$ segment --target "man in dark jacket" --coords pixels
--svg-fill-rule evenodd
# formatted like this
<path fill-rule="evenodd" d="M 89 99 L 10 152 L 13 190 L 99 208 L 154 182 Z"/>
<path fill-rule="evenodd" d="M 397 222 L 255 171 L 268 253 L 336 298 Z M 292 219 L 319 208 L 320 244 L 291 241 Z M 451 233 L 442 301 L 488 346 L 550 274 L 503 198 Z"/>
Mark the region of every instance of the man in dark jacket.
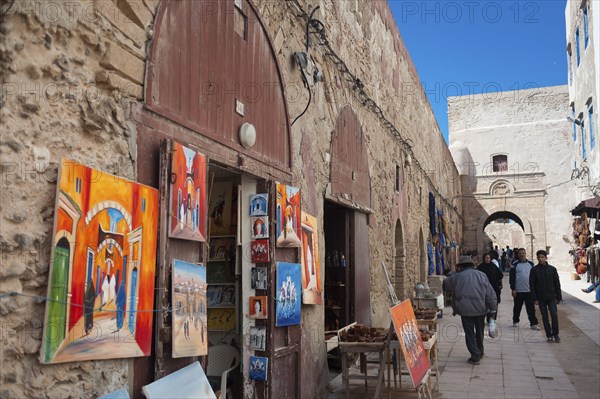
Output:
<path fill-rule="evenodd" d="M 487 276 L 489 281 L 497 296 L 497 303 L 499 304 L 501 300 L 501 294 L 503 273 L 491 262 L 491 254 L 488 253 L 483 256 L 483 262 L 477 268 L 477 270 L 481 271 Z M 487 322 L 489 322 L 489 316 L 488 314 Z"/>
<path fill-rule="evenodd" d="M 530 282 L 529 282 L 532 298 L 535 304 L 539 306 L 545 331 L 547 338 L 547 342 L 553 342 L 560 343 L 559 332 L 557 309 L 557 304 L 562 301 L 562 295 L 559 277 L 556 268 L 547 263 L 547 253 L 543 249 L 536 252 L 538 263 L 539 264 L 532 268 L 530 275 Z M 550 315 L 552 319 L 552 327 L 548 318 L 548 311 L 550 311 Z"/>
<path fill-rule="evenodd" d="M 484 321 L 486 314 L 497 312 L 497 300 L 496 295 L 486 275 L 474 268 L 474 264 L 470 256 L 462 256 L 457 265 L 462 267 L 463 271 L 451 274 L 443 283 L 444 291 L 450 291 L 454 292 L 452 305 L 454 313 L 460 315 L 465 333 L 466 344 L 471 356 L 467 361 L 472 364 L 480 364 L 480 360 L 484 353 L 483 341 L 484 331 Z"/>

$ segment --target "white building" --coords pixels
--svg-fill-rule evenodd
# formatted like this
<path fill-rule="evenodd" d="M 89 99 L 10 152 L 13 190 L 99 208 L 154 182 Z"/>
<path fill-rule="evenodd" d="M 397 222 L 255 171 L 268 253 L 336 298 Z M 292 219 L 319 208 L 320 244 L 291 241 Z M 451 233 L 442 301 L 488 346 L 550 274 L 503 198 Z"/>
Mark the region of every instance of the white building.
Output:
<path fill-rule="evenodd" d="M 578 178 L 577 202 L 600 194 L 600 145 L 598 136 L 600 127 L 598 115 L 600 111 L 599 101 L 600 95 L 600 42 L 600 0 L 568 0 L 565 8 L 566 28 L 567 58 L 569 74 L 569 92 L 570 120 L 572 124 L 572 138 L 576 145 L 576 150 L 573 155 L 573 176 Z"/>

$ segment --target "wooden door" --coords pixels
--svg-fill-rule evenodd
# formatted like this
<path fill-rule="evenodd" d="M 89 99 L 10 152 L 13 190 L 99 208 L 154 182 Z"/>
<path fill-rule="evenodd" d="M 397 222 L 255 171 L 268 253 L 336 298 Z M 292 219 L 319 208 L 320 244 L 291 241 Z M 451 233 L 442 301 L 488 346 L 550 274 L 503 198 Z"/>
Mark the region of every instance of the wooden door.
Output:
<path fill-rule="evenodd" d="M 354 288 L 354 315 L 355 319 L 358 323 L 370 325 L 371 320 L 370 317 L 370 262 L 369 239 L 369 232 L 368 219 L 366 214 L 354 211 L 350 219 L 351 223 L 350 235 L 351 243 L 350 247 L 352 267 L 353 272 L 352 275 L 354 282 L 361 282 L 357 284 L 351 284 Z"/>

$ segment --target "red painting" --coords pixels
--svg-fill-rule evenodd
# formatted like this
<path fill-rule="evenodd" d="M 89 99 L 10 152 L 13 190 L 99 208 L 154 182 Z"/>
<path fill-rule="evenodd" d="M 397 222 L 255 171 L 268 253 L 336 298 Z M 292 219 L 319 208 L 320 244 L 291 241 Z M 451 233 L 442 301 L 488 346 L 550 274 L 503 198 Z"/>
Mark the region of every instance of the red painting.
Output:
<path fill-rule="evenodd" d="M 301 210 L 300 191 L 298 188 L 277 183 L 276 185 L 277 197 L 276 208 L 277 236 L 276 245 L 279 247 L 301 247 Z"/>
<path fill-rule="evenodd" d="M 410 300 L 408 299 L 391 308 L 390 312 L 396 334 L 400 343 L 413 384 L 415 388 L 419 386 L 425 377 L 430 367 L 428 356 L 424 347 Z"/>
<path fill-rule="evenodd" d="M 169 221 L 169 236 L 174 238 L 197 241 L 206 241 L 206 157 L 178 143 L 173 142 L 171 178 L 170 216 Z"/>
<path fill-rule="evenodd" d="M 270 258 L 269 257 L 269 242 L 268 238 L 263 240 L 257 240 L 251 241 L 251 261 L 254 263 L 260 263 L 269 262 Z"/>

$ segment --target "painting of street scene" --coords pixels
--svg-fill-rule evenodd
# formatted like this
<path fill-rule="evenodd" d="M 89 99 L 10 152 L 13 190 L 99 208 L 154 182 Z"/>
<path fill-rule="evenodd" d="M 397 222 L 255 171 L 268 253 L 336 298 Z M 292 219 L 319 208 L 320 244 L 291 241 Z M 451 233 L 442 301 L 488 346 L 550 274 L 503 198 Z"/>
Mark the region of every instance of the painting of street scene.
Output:
<path fill-rule="evenodd" d="M 76 162 L 62 159 L 58 177 L 48 295 L 41 351 L 41 362 L 49 363 L 132 357 L 149 355 L 151 350 L 158 211 L 158 191 L 153 188 L 90 168 Z"/>
<path fill-rule="evenodd" d="M 207 355 L 208 344 L 207 333 L 207 301 L 206 266 L 194 264 L 178 260 L 174 260 L 172 287 L 173 322 L 172 329 L 173 337 L 172 358 Z"/>
<path fill-rule="evenodd" d="M 197 241 L 206 241 L 206 157 L 199 153 L 178 143 L 173 142 L 172 167 L 171 171 L 172 175 L 170 198 L 169 236 L 174 238 Z"/>
<path fill-rule="evenodd" d="M 275 293 L 277 297 L 276 306 L 276 327 L 280 327 L 300 324 L 301 318 L 301 265 L 295 263 L 277 262 L 277 289 Z"/>
<path fill-rule="evenodd" d="M 300 190 L 298 188 L 277 183 L 276 187 L 277 193 L 276 223 L 277 229 L 277 238 L 276 245 L 280 247 L 301 247 L 301 234 L 300 230 L 301 226 Z"/>

